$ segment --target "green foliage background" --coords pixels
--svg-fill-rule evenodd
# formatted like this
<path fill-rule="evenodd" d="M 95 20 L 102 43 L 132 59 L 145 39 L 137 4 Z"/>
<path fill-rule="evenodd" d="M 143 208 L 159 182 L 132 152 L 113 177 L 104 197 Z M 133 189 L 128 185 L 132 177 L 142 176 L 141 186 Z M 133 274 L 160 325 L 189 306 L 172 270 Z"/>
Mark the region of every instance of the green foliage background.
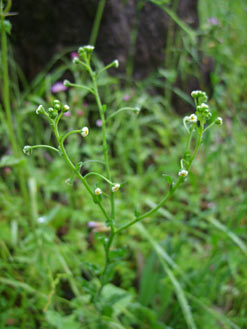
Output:
<path fill-rule="evenodd" d="M 200 0 L 198 8 L 200 26 L 197 35 L 181 27 L 175 38 L 171 38 L 167 59 L 163 67 L 143 82 L 103 74 L 100 83 L 101 96 L 110 113 L 123 106 L 141 106 L 140 115 L 124 113 L 111 120 L 110 139 L 112 158 L 111 163 L 114 179 L 124 184 L 117 196 L 117 208 L 119 225 L 136 212 L 141 212 L 154 206 L 169 187 L 162 174 L 168 174 L 175 178 L 179 169 L 179 160 L 184 151 L 185 135 L 181 117 L 172 106 L 171 98 L 174 92 L 186 102 L 191 103 L 190 97 L 174 85 L 179 74 L 184 85 L 188 76 L 193 75 L 200 79 L 200 88 L 209 91 L 214 118 L 219 115 L 225 120 L 223 126 L 208 133 L 186 183 L 157 215 L 131 228 L 114 243 L 119 250 L 111 282 L 103 291 L 99 312 L 90 302 L 90 296 L 99 285 L 98 276 L 103 263 L 103 248 L 96 234 L 88 226 L 89 221 L 102 222 L 102 216 L 60 158 L 44 151 L 37 151 L 29 158 L 10 156 L 6 122 L 1 106 L 0 134 L 2 147 L 5 151 L 0 162 L 0 328 L 20 329 L 49 328 L 68 329 L 91 328 L 139 328 L 176 329 L 187 328 L 210 329 L 247 328 L 247 295 L 246 187 L 247 177 L 246 171 L 247 155 L 246 151 L 247 69 L 247 5 L 244 0 L 224 1 Z M 31 84 L 27 83 L 9 49 L 9 61 L 13 115 L 16 139 L 19 146 L 54 142 L 50 129 L 34 112 L 39 103 L 48 104 L 53 98 L 50 89 L 52 84 L 62 79 L 65 72 L 72 72 L 75 82 L 87 79 L 71 63 L 68 52 L 57 56 Z M 70 104 L 72 116 L 63 119 L 63 130 L 78 129 L 86 125 L 91 129 L 86 141 L 71 136 L 67 149 L 74 161 L 102 160 L 100 127 L 95 123 L 99 118 L 94 100 L 83 91 L 71 88 L 68 92 L 59 94 L 60 99 Z M 205 86 L 201 74 L 200 63 L 209 57 L 213 59 L 214 67 L 210 77 L 211 86 Z M 16 178 L 19 172 L 24 177 L 28 187 L 28 197 L 25 201 L 19 191 Z M 84 162 L 84 170 L 102 170 L 101 162 Z M 208 18 L 217 18 L 217 25 L 210 24 Z M 95 58 L 94 66 L 101 67 L 102 63 Z M 98 181 L 91 178 L 90 184 L 95 187 Z M 153 90 L 158 88 L 161 93 L 153 95 Z M 100 182 L 100 187 L 104 189 L 104 183 Z M 25 89 L 20 91 L 20 83 Z"/>

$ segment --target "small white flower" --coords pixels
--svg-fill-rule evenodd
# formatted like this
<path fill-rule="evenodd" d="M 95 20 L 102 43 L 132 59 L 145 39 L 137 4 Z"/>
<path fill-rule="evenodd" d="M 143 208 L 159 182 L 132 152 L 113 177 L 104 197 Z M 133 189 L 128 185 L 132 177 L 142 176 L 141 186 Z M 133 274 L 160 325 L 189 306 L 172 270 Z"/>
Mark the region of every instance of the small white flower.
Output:
<path fill-rule="evenodd" d="M 222 125 L 223 123 L 223 119 L 220 117 L 218 117 L 215 121 L 216 124 L 218 125 Z"/>
<path fill-rule="evenodd" d="M 184 177 L 188 176 L 188 171 L 184 169 L 180 170 L 178 174 L 180 177 Z"/>
<path fill-rule="evenodd" d="M 196 91 L 192 91 L 191 94 L 192 97 L 197 97 L 199 95 L 200 91 L 198 90 L 194 90 Z"/>
<path fill-rule="evenodd" d="M 112 192 L 117 192 L 119 190 L 120 186 L 120 185 L 121 184 L 117 183 L 113 185 L 115 186 L 112 187 Z"/>
<path fill-rule="evenodd" d="M 45 223 L 47 220 L 48 219 L 44 216 L 39 217 L 37 218 L 37 222 L 43 224 L 41 223 Z"/>
<path fill-rule="evenodd" d="M 195 114 L 191 114 L 188 119 L 188 121 L 192 123 L 196 123 L 197 121 L 197 116 Z"/>
<path fill-rule="evenodd" d="M 84 137 L 88 136 L 89 132 L 89 131 L 88 127 L 83 127 L 81 130 L 81 135 Z"/>
<path fill-rule="evenodd" d="M 102 190 L 100 188 L 96 188 L 95 191 L 95 195 L 101 195 L 102 194 Z"/>

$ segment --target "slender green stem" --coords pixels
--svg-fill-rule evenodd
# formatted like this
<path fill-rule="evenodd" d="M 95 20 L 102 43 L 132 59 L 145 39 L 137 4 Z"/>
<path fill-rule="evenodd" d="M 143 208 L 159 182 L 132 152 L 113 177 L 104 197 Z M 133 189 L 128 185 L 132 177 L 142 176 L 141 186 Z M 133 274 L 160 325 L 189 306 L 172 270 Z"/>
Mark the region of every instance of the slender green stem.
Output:
<path fill-rule="evenodd" d="M 77 133 L 81 134 L 81 130 L 73 130 L 69 132 L 62 137 L 61 142 L 62 143 L 64 143 L 65 139 L 71 135 L 72 134 L 77 134 Z"/>
<path fill-rule="evenodd" d="M 53 130 L 60 147 L 60 151 L 61 151 L 64 158 L 67 164 L 70 168 L 73 171 L 83 184 L 84 186 L 91 196 L 93 200 L 98 206 L 101 210 L 105 218 L 108 222 L 112 222 L 111 221 L 105 210 L 100 202 L 97 201 L 94 194 L 86 180 L 80 173 L 75 166 L 68 155 L 66 151 L 63 142 L 63 138 L 62 140 L 59 134 L 58 129 L 56 122 L 53 125 Z"/>
<path fill-rule="evenodd" d="M 80 88 L 85 90 L 93 94 L 94 94 L 94 90 L 93 89 L 83 85 L 73 83 L 69 82 L 67 82 L 66 86 Z"/>
<path fill-rule="evenodd" d="M 94 46 L 96 42 L 98 35 L 99 29 L 101 22 L 102 17 L 103 15 L 104 9 L 106 2 L 106 0 L 100 0 L 98 4 L 96 15 L 94 21 L 93 26 L 90 37 L 89 42 L 89 44 Z"/>
<path fill-rule="evenodd" d="M 111 182 L 111 177 L 109 161 L 108 149 L 107 138 L 106 123 L 103 106 L 100 98 L 98 89 L 97 80 L 94 72 L 90 68 L 89 72 L 93 83 L 95 93 L 95 97 L 96 101 L 99 111 L 102 123 L 102 130 L 103 148 L 104 158 L 106 169 L 106 173 L 107 177 Z M 111 190 L 110 198 L 111 200 L 111 218 L 113 222 L 115 218 L 115 203 L 114 194 Z"/>
<path fill-rule="evenodd" d="M 44 148 L 46 148 L 59 153 L 59 150 L 56 148 L 49 145 L 33 145 L 35 146 L 31 146 L 31 149 Z"/>
<path fill-rule="evenodd" d="M 111 118 L 112 118 L 118 114 L 124 111 L 133 111 L 137 113 L 139 113 L 140 109 L 136 107 L 137 108 L 128 107 L 125 107 L 121 108 L 118 110 L 112 113 L 107 117 L 106 121 L 107 121 Z"/>
<path fill-rule="evenodd" d="M 85 179 L 90 176 L 93 176 L 91 175 L 97 176 L 101 178 L 107 182 L 108 184 L 113 185 L 115 184 L 102 175 L 96 172 L 90 172 L 82 177 L 86 178 Z"/>
<path fill-rule="evenodd" d="M 3 3 L 1 0 L 0 5 L 0 20 L 2 28 L 1 29 L 1 48 L 2 61 L 3 95 L 3 100 L 6 116 L 6 120 L 9 136 L 10 141 L 13 153 L 17 159 L 20 155 L 20 150 L 16 141 L 15 131 L 12 120 L 10 101 L 9 73 L 8 70 L 8 49 L 7 36 L 4 25 L 4 15 L 9 9 L 11 5 L 11 1 L 8 1 L 7 5 L 3 13 Z M 19 169 L 17 169 L 17 174 L 20 188 L 26 204 L 28 205 L 28 196 L 27 187 L 25 181 L 25 175 L 21 174 Z"/>
<path fill-rule="evenodd" d="M 204 129 L 203 133 L 204 133 L 214 125 L 215 125 L 215 121 L 214 121 Z"/>
<path fill-rule="evenodd" d="M 8 129 L 9 136 L 13 151 L 16 155 L 18 148 L 15 136 L 14 129 L 12 121 L 11 112 L 10 100 L 9 87 L 9 83 L 8 62 L 8 52 L 7 37 L 6 32 L 4 26 L 4 15 L 2 12 L 2 1 L 1 4 L 1 27 L 2 25 L 1 32 L 2 62 L 3 84 L 3 101 L 5 109 L 7 121 Z"/>

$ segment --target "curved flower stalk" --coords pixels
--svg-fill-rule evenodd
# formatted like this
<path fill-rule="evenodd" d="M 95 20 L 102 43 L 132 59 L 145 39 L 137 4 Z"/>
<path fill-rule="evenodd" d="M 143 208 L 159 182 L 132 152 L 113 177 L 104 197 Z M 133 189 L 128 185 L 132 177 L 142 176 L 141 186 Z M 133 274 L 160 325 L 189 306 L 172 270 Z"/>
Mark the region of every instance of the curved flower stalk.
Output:
<path fill-rule="evenodd" d="M 172 178 L 166 175 L 166 179 L 170 186 L 170 190 L 160 201 L 154 208 L 140 215 L 136 215 L 133 219 L 127 220 L 125 224 L 119 227 L 115 222 L 115 194 L 121 192 L 121 183 L 113 183 L 110 167 L 107 138 L 107 118 L 113 118 L 114 114 L 106 116 L 107 108 L 102 103 L 98 88 L 98 76 L 104 71 L 112 67 L 118 67 L 118 62 L 114 61 L 99 72 L 95 72 L 91 65 L 91 55 L 95 47 L 91 46 L 80 47 L 78 51 L 79 57 L 74 58 L 74 63 L 87 71 L 90 76 L 92 84 L 90 87 L 73 84 L 66 80 L 65 85 L 87 89 L 94 95 L 98 108 L 100 116 L 102 133 L 102 138 L 104 161 L 106 171 L 105 175 L 95 172 L 90 172 L 83 176 L 80 172 L 81 166 L 73 163 L 65 149 L 64 140 L 72 134 L 79 134 L 85 139 L 89 133 L 89 128 L 85 127 L 62 134 L 59 132 L 59 122 L 65 112 L 70 110 L 69 105 L 64 105 L 58 100 L 54 100 L 50 107 L 46 110 L 41 104 L 36 111 L 37 115 L 43 115 L 50 124 L 57 141 L 57 146 L 55 147 L 48 145 L 25 146 L 23 150 L 26 155 L 31 155 L 33 150 L 41 147 L 49 149 L 62 155 L 67 165 L 76 175 L 80 180 L 91 197 L 94 204 L 98 206 L 104 217 L 106 225 L 110 228 L 105 232 L 109 232 L 108 237 L 104 239 L 105 259 L 105 264 L 100 276 L 100 287 L 97 293 L 93 298 L 96 303 L 103 288 L 108 281 L 108 270 L 111 263 L 110 251 L 115 237 L 136 223 L 155 214 L 174 194 L 177 189 L 189 176 L 191 166 L 197 154 L 203 138 L 203 134 L 214 125 L 221 125 L 223 122 L 221 117 L 211 121 L 212 114 L 207 103 L 207 96 L 205 92 L 201 91 L 193 91 L 191 95 L 195 101 L 196 111 L 183 119 L 184 125 L 188 134 L 184 155 L 180 162 L 181 169 L 178 172 L 177 182 L 173 183 Z M 102 199 L 107 192 L 98 187 L 93 190 L 87 181 L 87 177 L 92 175 L 107 182 L 109 187 L 111 210 L 109 214 L 102 203 Z M 116 111 L 115 115 L 124 110 L 130 110 L 139 113 L 139 108 L 124 108 Z M 192 139 L 196 140 L 194 148 L 192 146 Z"/>

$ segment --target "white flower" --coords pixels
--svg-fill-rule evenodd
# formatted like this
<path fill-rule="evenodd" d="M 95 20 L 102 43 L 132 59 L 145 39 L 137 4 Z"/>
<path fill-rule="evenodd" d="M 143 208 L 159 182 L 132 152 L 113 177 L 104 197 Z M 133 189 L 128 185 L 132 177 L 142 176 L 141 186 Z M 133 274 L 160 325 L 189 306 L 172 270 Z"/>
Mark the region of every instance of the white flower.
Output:
<path fill-rule="evenodd" d="M 101 195 L 102 194 L 102 190 L 100 188 L 96 188 L 95 191 L 95 195 Z"/>
<path fill-rule="evenodd" d="M 184 169 L 180 170 L 178 174 L 180 177 L 184 177 L 188 176 L 188 171 Z"/>
<path fill-rule="evenodd" d="M 112 187 L 112 192 L 117 192 L 119 190 L 120 186 L 120 185 L 121 184 L 117 183 L 113 185 L 115 186 Z"/>
<path fill-rule="evenodd" d="M 223 123 L 223 119 L 220 117 L 218 117 L 215 121 L 216 124 L 218 125 L 222 125 Z"/>
<path fill-rule="evenodd" d="M 89 131 L 88 127 L 83 127 L 81 130 L 81 135 L 84 137 L 88 136 L 89 132 Z"/>
<path fill-rule="evenodd" d="M 195 114 L 191 114 L 188 118 L 188 121 L 192 123 L 196 123 L 197 121 L 197 116 Z"/>

